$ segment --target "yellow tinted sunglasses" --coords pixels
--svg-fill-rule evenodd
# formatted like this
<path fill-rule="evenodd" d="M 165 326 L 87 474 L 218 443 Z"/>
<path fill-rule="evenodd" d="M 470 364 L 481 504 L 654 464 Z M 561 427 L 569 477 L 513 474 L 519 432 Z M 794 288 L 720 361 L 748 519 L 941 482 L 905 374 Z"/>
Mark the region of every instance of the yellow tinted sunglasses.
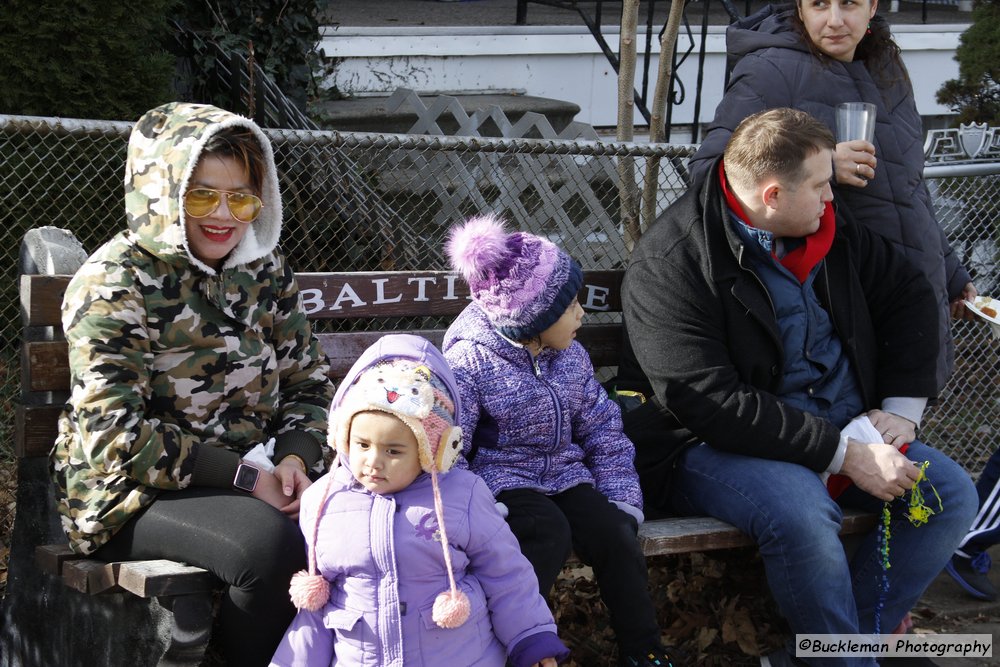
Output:
<path fill-rule="evenodd" d="M 259 197 L 249 193 L 235 192 L 206 188 L 191 188 L 185 194 L 183 200 L 185 212 L 191 217 L 200 218 L 208 216 L 217 210 L 221 203 L 222 195 L 225 195 L 229 211 L 233 218 L 242 223 L 251 223 L 259 216 L 263 203 Z"/>

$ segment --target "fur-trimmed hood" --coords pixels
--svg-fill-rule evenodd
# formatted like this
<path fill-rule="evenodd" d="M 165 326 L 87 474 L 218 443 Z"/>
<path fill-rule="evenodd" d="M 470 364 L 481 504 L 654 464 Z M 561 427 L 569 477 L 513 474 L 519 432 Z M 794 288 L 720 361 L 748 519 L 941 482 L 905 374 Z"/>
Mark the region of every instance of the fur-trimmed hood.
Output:
<path fill-rule="evenodd" d="M 213 135 L 228 127 L 246 127 L 260 140 L 265 158 L 262 193 L 263 207 L 259 217 L 249 226 L 244 237 L 225 261 L 223 269 L 265 258 L 277 246 L 282 224 L 282 212 L 278 178 L 270 142 L 259 127 L 249 119 L 212 106 L 176 102 L 163 105 L 145 113 L 134 126 L 129 140 L 125 180 L 125 200 L 128 225 L 142 247 L 162 260 L 174 263 L 179 260 L 189 263 L 210 274 L 217 272 L 190 253 L 185 230 L 185 216 L 181 199 L 206 144 Z"/>

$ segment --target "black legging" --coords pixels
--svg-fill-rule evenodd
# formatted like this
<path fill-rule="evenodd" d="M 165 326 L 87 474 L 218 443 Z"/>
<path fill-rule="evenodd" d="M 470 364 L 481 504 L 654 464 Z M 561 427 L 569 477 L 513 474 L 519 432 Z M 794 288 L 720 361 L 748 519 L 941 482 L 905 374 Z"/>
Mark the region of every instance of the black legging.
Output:
<path fill-rule="evenodd" d="M 572 549 L 583 562 L 593 568 L 602 599 L 607 607 L 618 644 L 629 654 L 642 652 L 658 644 L 660 636 L 655 609 L 648 590 L 647 564 L 638 542 L 636 520 L 613 504 L 592 486 L 582 484 L 548 497 L 534 490 L 518 489 L 501 492 L 496 498 L 508 507 L 507 521 L 518 540 L 522 551 L 534 568 L 542 594 L 547 596 Z"/>
<path fill-rule="evenodd" d="M 129 521 L 95 556 L 107 560 L 139 560 L 163 558 L 180 561 L 209 570 L 227 585 L 220 613 L 220 643 L 228 664 L 244 666 L 267 665 L 295 613 L 288 591 L 291 575 L 306 566 L 304 542 L 296 523 L 277 510 L 245 493 L 218 489 L 199 488 L 163 493 L 146 510 Z"/>

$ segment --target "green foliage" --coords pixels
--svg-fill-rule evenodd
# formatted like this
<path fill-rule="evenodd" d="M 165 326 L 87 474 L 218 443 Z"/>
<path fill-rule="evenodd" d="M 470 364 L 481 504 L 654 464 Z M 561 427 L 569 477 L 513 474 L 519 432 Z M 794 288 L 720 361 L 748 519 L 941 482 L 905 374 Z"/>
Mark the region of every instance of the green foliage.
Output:
<path fill-rule="evenodd" d="M 977 80 L 985 75 L 995 82 L 1000 82 L 1000 3 L 995 0 L 988 0 L 979 2 L 972 14 L 972 24 L 961 37 L 956 56 L 960 64 L 960 74 L 964 80 Z"/>
<path fill-rule="evenodd" d="M 961 79 L 953 79 L 945 82 L 937 93 L 937 99 L 939 103 L 948 105 L 952 110 L 959 114 L 955 122 L 964 124 L 979 123 L 986 123 L 992 126 L 1000 125 L 1000 88 L 994 80 L 985 76 L 978 81 L 968 82 Z"/>
<path fill-rule="evenodd" d="M 213 93 L 207 83 L 216 57 L 196 42 L 215 41 L 228 50 L 247 56 L 251 42 L 256 65 L 274 78 L 280 89 L 304 111 L 308 96 L 314 92 L 313 71 L 318 67 L 320 57 L 315 50 L 319 40 L 318 14 L 328 4 L 327 0 L 184 0 L 184 24 L 196 33 L 193 87 L 197 93 L 222 106 L 230 106 L 230 99 L 212 99 Z"/>
<path fill-rule="evenodd" d="M 176 0 L 145 0 L 141 3 L 125 0 L 104 0 L 100 2 L 73 0 L 5 0 L 0 15 L 0 113 L 119 120 L 133 120 L 150 108 L 173 98 L 172 85 L 175 59 L 161 47 L 170 34 L 166 18 L 173 10 Z"/>
<path fill-rule="evenodd" d="M 956 59 L 959 63 L 959 79 L 948 80 L 937 93 L 937 100 L 959 114 L 958 121 L 962 123 L 983 122 L 993 125 L 1000 125 L 1000 0 L 979 0 L 971 15 L 972 23 L 960 38 L 960 44 L 956 52 Z"/>

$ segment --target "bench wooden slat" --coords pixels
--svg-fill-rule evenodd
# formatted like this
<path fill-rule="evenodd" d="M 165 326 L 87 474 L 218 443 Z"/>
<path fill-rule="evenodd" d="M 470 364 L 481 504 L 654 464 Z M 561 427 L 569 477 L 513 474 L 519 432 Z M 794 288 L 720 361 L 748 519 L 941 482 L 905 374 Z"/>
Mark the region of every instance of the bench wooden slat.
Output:
<path fill-rule="evenodd" d="M 93 595 L 124 590 L 140 597 L 148 598 L 164 595 L 181 595 L 211 590 L 216 582 L 214 576 L 204 569 L 168 560 L 158 560 L 115 562 L 108 563 L 97 560 L 85 559 L 66 561 L 63 565 L 62 577 L 68 586 L 81 592 Z"/>
<path fill-rule="evenodd" d="M 57 421 L 62 409 L 62 405 L 43 405 L 37 406 L 17 405 L 15 416 L 15 441 L 14 445 L 15 455 L 20 458 L 38 456 L 47 456 L 53 446 L 57 433 Z"/>
<path fill-rule="evenodd" d="M 61 302 L 70 278 L 65 276 L 22 275 L 20 281 L 20 297 L 22 322 L 25 327 L 48 326 L 61 326 Z"/>
<path fill-rule="evenodd" d="M 640 527 L 639 538 L 644 554 L 648 556 L 686 553 L 725 549 L 753 545 L 753 541 L 745 533 L 725 522 L 711 517 L 673 517 L 665 519 L 647 521 Z M 840 533 L 842 536 L 864 532 L 874 527 L 877 522 L 877 515 L 850 510 L 845 510 Z"/>
<path fill-rule="evenodd" d="M 877 524 L 879 519 L 878 515 L 854 510 L 845 510 L 840 533 L 841 536 L 865 532 L 874 528 Z"/>
<path fill-rule="evenodd" d="M 326 319 L 401 316 L 455 316 L 467 305 L 468 290 L 455 274 L 441 271 L 409 272 L 311 273 L 296 274 L 310 319 Z M 68 352 L 65 342 L 27 340 L 22 345 L 22 390 L 33 392 L 69 391 Z M 21 284 L 25 326 L 59 325 L 61 299 L 69 280 L 69 276 L 22 276 Z M 342 377 L 361 353 L 385 332 L 361 331 L 318 334 L 323 349 L 330 361 L 334 379 Z M 585 284 L 580 294 L 581 302 L 592 311 L 619 312 L 621 272 L 611 271 L 585 272 Z M 579 333 L 579 339 L 587 348 L 596 367 L 616 365 L 621 335 L 616 325 L 586 325 Z M 443 338 L 443 329 L 417 331 L 440 347 Z"/>
<path fill-rule="evenodd" d="M 675 554 L 731 548 L 751 545 L 752 541 L 746 534 L 725 522 L 710 517 L 678 517 L 662 520 L 646 521 L 640 528 L 639 537 L 643 552 L 647 555 L 658 555 Z"/>
<path fill-rule="evenodd" d="M 86 557 L 71 550 L 68 544 L 50 544 L 37 546 L 35 550 L 35 561 L 41 571 L 56 576 L 61 576 L 64 563 L 73 560 L 85 558 Z"/>
<path fill-rule="evenodd" d="M 317 333 L 317 338 L 330 364 L 331 369 L 330 376 L 336 381 L 342 379 L 350 368 L 362 353 L 372 344 L 388 332 L 382 331 L 359 331 L 357 332 Z M 445 333 L 445 329 L 421 329 L 412 332 L 427 339 L 440 349 Z"/>
<path fill-rule="evenodd" d="M 335 380 L 342 379 L 363 351 L 389 331 L 360 331 L 354 332 L 318 333 L 317 337 L 331 367 L 330 375 Z M 596 324 L 585 326 L 578 331 L 578 339 L 587 350 L 595 367 L 617 366 L 621 341 L 621 327 L 616 324 Z M 442 345 L 445 329 L 420 329 L 412 332 L 427 339 L 440 349 Z"/>
<path fill-rule="evenodd" d="M 85 558 L 84 559 L 65 561 L 62 568 L 62 577 L 67 586 L 80 592 L 93 595 L 108 592 L 114 592 L 118 590 L 116 583 L 117 576 L 116 564 Z"/>
<path fill-rule="evenodd" d="M 622 341 L 622 329 L 620 324 L 587 324 L 577 331 L 577 339 L 586 349 L 595 368 L 618 366 Z"/>
<path fill-rule="evenodd" d="M 34 392 L 45 391 L 69 391 L 68 352 L 65 341 L 35 341 L 22 344 L 22 387 Z M 331 377 L 336 379 L 342 378 L 364 350 L 387 332 L 383 331 L 360 331 L 354 332 L 317 333 L 317 338 L 331 365 Z M 595 367 L 612 366 L 617 364 L 621 339 L 620 326 L 613 324 L 587 325 L 579 330 L 578 339 L 587 349 Z M 424 337 L 440 348 L 444 337 L 445 329 L 423 329 L 414 332 Z"/>
<path fill-rule="evenodd" d="M 179 595 L 209 591 L 217 585 L 217 579 L 205 569 L 173 561 L 160 559 L 139 561 L 105 562 L 74 553 L 67 545 L 44 545 L 36 548 L 36 562 L 41 570 L 61 577 L 67 586 L 77 591 L 91 595 L 124 590 L 144 598 L 166 595 Z"/>
<path fill-rule="evenodd" d="M 351 319 L 380 317 L 457 315 L 467 303 L 468 289 L 464 282 L 454 273 L 443 271 L 401 271 L 397 272 L 363 272 L 297 273 L 296 278 L 303 297 L 305 310 L 310 319 Z M 71 276 L 23 275 L 20 284 L 22 323 L 25 327 L 57 326 L 61 324 L 60 304 Z M 620 312 L 621 271 L 586 271 L 580 295 L 581 304 L 589 311 Z"/>
<path fill-rule="evenodd" d="M 22 343 L 21 356 L 22 390 L 34 392 L 49 391 L 67 391 L 69 387 L 68 356 L 68 348 L 65 339 L 55 341 L 27 341 Z"/>
<path fill-rule="evenodd" d="M 209 572 L 201 568 L 173 561 L 157 559 L 141 561 L 128 561 L 117 563 L 118 569 L 117 583 L 123 589 L 144 598 L 168 595 L 182 595 L 210 590 L 217 585 L 217 579 Z"/>

